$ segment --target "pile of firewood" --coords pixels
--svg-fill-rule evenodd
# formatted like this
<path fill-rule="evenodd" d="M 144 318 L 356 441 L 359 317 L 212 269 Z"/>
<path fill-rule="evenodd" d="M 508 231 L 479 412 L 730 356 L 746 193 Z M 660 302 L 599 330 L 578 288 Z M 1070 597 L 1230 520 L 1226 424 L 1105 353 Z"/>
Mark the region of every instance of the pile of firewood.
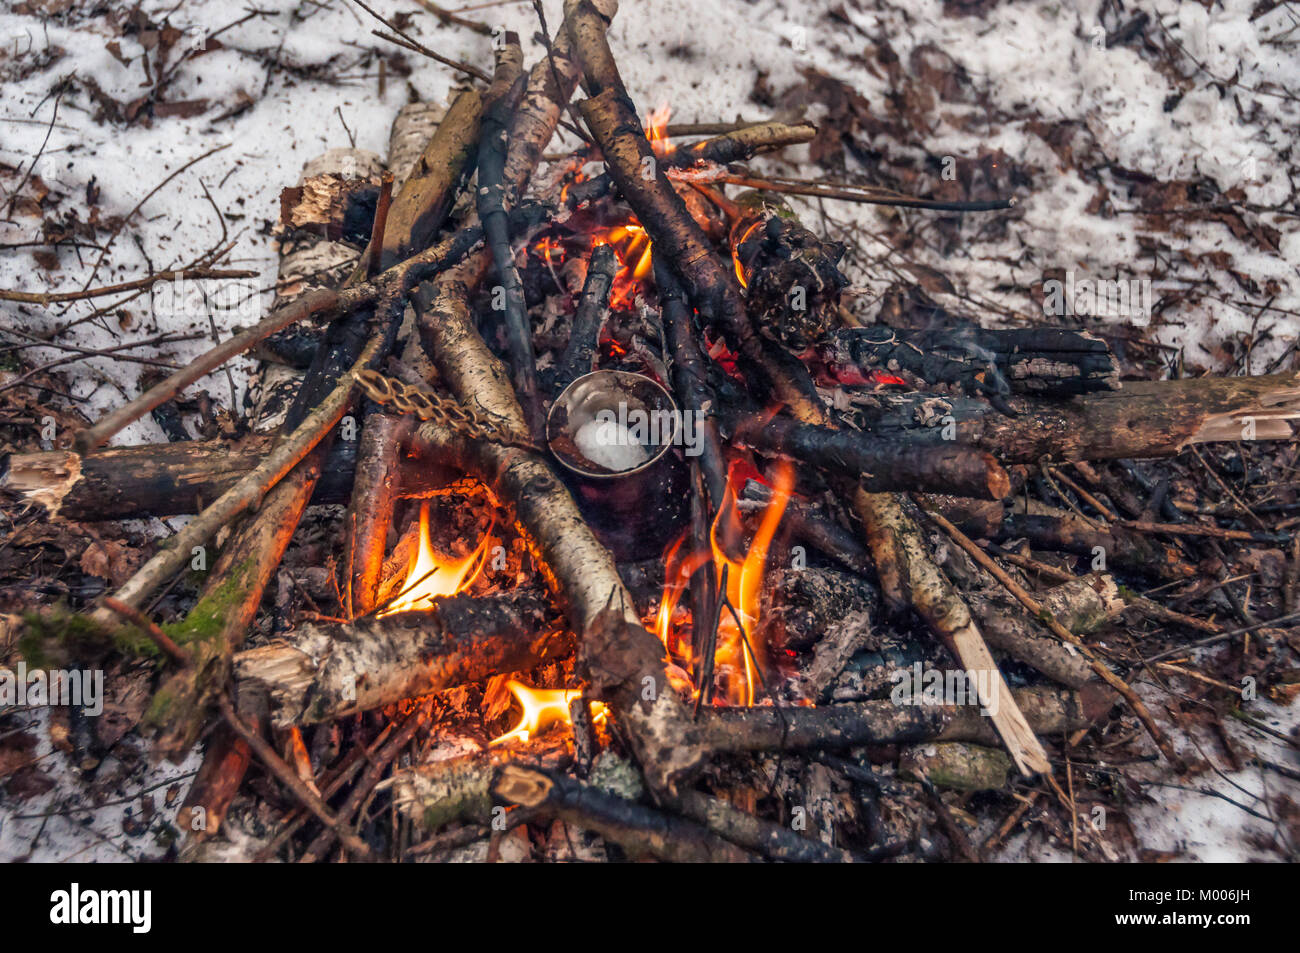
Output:
<path fill-rule="evenodd" d="M 197 858 L 215 843 L 256 759 L 283 789 L 241 823 L 261 836 L 260 858 L 443 858 L 480 844 L 497 857 L 513 834 L 530 829 L 548 857 L 814 861 L 981 855 L 962 819 L 971 792 L 1004 791 L 1037 776 L 1066 807 L 1076 849 L 1107 857 L 1110 849 L 1057 781 L 1059 753 L 1131 721 L 1174 772 L 1187 757 L 1129 681 L 1141 666 L 1091 637 L 1128 615 L 1223 645 L 1239 631 L 1138 595 L 1116 581 L 1192 582 L 1201 571 L 1197 543 L 1284 542 L 1264 526 L 1242 529 L 1144 503 L 1116 461 L 1173 456 L 1202 443 L 1293 439 L 1300 406 L 1296 374 L 1120 383 L 1120 365 L 1103 338 L 1072 327 L 984 329 L 917 294 L 890 324 L 861 325 L 850 309 L 840 247 L 805 227 L 774 191 L 725 191 L 751 156 L 810 140 L 812 125 L 768 122 L 692 132 L 643 125 L 605 38 L 613 0 L 570 0 L 547 55 L 525 72 L 518 37 L 502 35 L 489 85 L 462 90 L 447 109 L 407 106 L 395 126 L 388 165 L 352 149 L 323 155 L 282 198 L 279 297 L 270 315 L 78 434 L 71 449 L 10 456 L 2 487 L 60 520 L 194 516 L 123 584 L 82 611 L 29 617 L 23 645 L 66 660 L 148 643 L 161 669 L 146 720 L 157 754 L 178 760 L 202 739 L 206 757 L 175 822 Z M 602 503 L 574 474 L 573 459 L 602 468 L 553 431 L 557 397 L 596 369 L 632 372 L 659 382 L 694 428 L 692 446 L 668 448 L 678 483 L 636 483 L 634 506 L 652 515 L 621 528 L 592 516 Z M 263 360 L 244 438 L 104 448 L 123 427 L 151 412 L 162 419 L 186 386 L 250 350 Z M 309 506 L 335 505 L 326 548 L 340 555 L 301 596 L 272 590 Z M 208 545 L 220 547 L 189 610 L 159 626 L 146 611 Z M 876 202 L 979 215 L 1010 203 L 942 203 L 882 194 Z M 572 156 L 543 156 L 562 121 L 587 141 Z M 455 562 L 461 575 L 421 604 L 409 594 Z M 467 724 L 521 725 L 485 746 Z M 1034 803 L 1021 796 L 1000 840 Z M 962 703 L 941 689 L 955 683 L 974 692 Z"/>

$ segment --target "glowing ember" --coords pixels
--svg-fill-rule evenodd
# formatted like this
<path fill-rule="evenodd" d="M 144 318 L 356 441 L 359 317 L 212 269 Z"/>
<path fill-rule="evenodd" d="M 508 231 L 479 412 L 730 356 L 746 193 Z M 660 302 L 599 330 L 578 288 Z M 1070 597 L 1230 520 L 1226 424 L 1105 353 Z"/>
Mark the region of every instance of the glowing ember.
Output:
<path fill-rule="evenodd" d="M 438 557 L 431 544 L 429 525 L 429 506 L 427 502 L 421 508 L 417 550 L 398 597 L 378 615 L 383 616 L 405 611 L 426 610 L 432 608 L 435 600 L 461 592 L 471 584 L 483 567 L 481 558 L 486 551 L 491 535 L 490 528 L 476 549 L 462 559 L 446 560 Z"/>
<path fill-rule="evenodd" d="M 526 742 L 535 734 L 557 723 L 573 725 L 568 706 L 573 700 L 581 697 L 582 691 L 574 689 L 534 689 L 513 679 L 506 682 L 506 686 L 522 708 L 521 718 L 514 728 L 489 743 L 494 745 L 515 741 Z M 592 702 L 590 707 L 593 723 L 602 723 L 607 716 L 607 708 L 602 702 Z"/>

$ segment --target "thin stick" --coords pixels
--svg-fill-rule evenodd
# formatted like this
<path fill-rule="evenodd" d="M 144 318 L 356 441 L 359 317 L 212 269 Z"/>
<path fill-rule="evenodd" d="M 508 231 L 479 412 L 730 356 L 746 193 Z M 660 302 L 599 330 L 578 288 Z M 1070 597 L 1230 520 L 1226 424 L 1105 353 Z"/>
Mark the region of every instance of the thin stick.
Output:
<path fill-rule="evenodd" d="M 1221 632 L 1206 638 L 1181 646 L 1158 653 L 1142 660 L 1143 664 L 1150 664 L 1174 656 L 1183 654 L 1191 650 L 1224 641 L 1235 636 L 1246 634 L 1261 628 L 1280 626 L 1284 623 L 1300 619 L 1300 610 L 1286 615 L 1229 631 Z"/>
<path fill-rule="evenodd" d="M 1191 524 L 1175 524 L 1125 520 L 1118 523 L 1120 526 L 1146 533 L 1161 533 L 1173 535 L 1198 536 L 1226 540 L 1238 540 L 1275 543 L 1286 539 L 1286 534 L 1265 533 Z"/>
<path fill-rule="evenodd" d="M 1056 479 L 1065 484 L 1087 503 L 1096 509 L 1109 521 L 1113 522 L 1119 520 L 1119 516 L 1097 498 L 1058 468 L 1049 468 L 1050 472 Z"/>
<path fill-rule="evenodd" d="M 377 12 L 361 0 L 352 0 L 359 6 L 377 20 L 382 23 L 408 44 L 415 50 L 434 60 L 487 83 L 491 83 L 491 77 L 487 74 L 473 66 L 443 56 L 425 46 L 403 31 L 394 23 Z"/>
<path fill-rule="evenodd" d="M 158 275 L 153 275 L 113 285 L 68 292 L 48 293 L 0 290 L 0 300 L 43 305 L 68 302 L 104 296 L 151 287 L 157 282 L 165 280 Z M 183 275 L 192 280 L 254 278 L 260 274 L 255 270 L 198 268 Z M 174 272 L 177 276 L 183 272 Z"/>
<path fill-rule="evenodd" d="M 142 611 L 111 596 L 103 598 L 104 604 L 115 612 L 133 622 L 167 655 L 184 668 L 193 665 L 191 656 L 148 617 Z"/>
<path fill-rule="evenodd" d="M 365 772 L 353 787 L 339 812 L 340 826 L 344 825 L 370 795 L 381 779 L 382 774 L 396 758 L 431 714 L 433 702 L 425 701 L 419 708 L 408 716 L 400 728 L 371 760 Z M 332 828 L 321 832 L 312 842 L 299 861 L 305 863 L 314 862 L 322 857 L 332 844 L 334 835 L 338 833 L 338 828 Z"/>
<path fill-rule="evenodd" d="M 222 694 L 218 703 L 223 718 L 238 735 L 244 740 L 272 774 L 291 791 L 298 800 L 330 829 L 331 829 L 348 850 L 363 860 L 373 860 L 370 849 L 360 838 L 349 830 L 346 824 L 334 816 L 318 795 L 307 786 L 292 768 L 281 759 L 266 741 L 246 726 L 234 710 L 228 697 Z"/>
<path fill-rule="evenodd" d="M 141 208 L 159 191 L 171 181 L 185 171 L 204 159 L 229 147 L 229 143 L 215 147 L 201 154 L 183 165 L 168 175 L 138 202 L 127 215 L 123 217 L 109 237 L 95 263 L 84 287 L 88 288 L 93 280 L 104 260 L 115 238 Z"/>
<path fill-rule="evenodd" d="M 340 300 L 339 294 L 333 290 L 321 289 L 302 296 L 286 307 L 278 310 L 256 325 L 216 346 L 124 406 L 100 419 L 97 423 L 76 435 L 73 446 L 80 454 L 106 443 L 111 437 L 132 422 L 173 397 L 185 388 L 228 360 L 242 353 L 275 332 L 308 316 L 334 307 Z"/>
<path fill-rule="evenodd" d="M 445 24 L 452 24 L 465 27 L 485 36 L 491 36 L 492 28 L 487 24 L 458 16 L 454 13 L 427 0 L 416 0 L 424 9 L 435 16 Z"/>
<path fill-rule="evenodd" d="M 718 177 L 717 181 L 749 188 L 880 205 L 925 209 L 938 211 L 975 212 L 1010 209 L 1016 206 L 1017 199 L 962 202 L 915 198 L 885 190 L 861 188 L 845 184 L 824 184 L 792 179 L 768 178 L 757 178 L 741 175 L 726 174 Z"/>
<path fill-rule="evenodd" d="M 1167 760 L 1179 770 L 1184 768 L 1183 762 L 1155 722 L 1151 714 L 1131 686 L 1101 662 L 1090 647 L 1067 629 L 986 553 L 940 513 L 926 509 L 927 515 L 972 558 L 991 574 L 1031 613 L 1041 621 L 1061 640 L 1075 646 L 1085 656 L 1094 672 L 1125 698 Z"/>
<path fill-rule="evenodd" d="M 116 597 L 125 604 L 137 607 L 170 576 L 182 569 L 191 560 L 193 548 L 204 544 L 235 517 L 257 502 L 307 455 L 343 415 L 351 396 L 355 381 L 355 372 L 367 366 L 379 350 L 380 340 L 377 335 L 367 345 L 353 368 L 301 424 L 254 469 L 241 479 L 173 537 L 118 590 Z M 100 607 L 91 616 L 103 624 L 110 622 L 109 610 Z"/>

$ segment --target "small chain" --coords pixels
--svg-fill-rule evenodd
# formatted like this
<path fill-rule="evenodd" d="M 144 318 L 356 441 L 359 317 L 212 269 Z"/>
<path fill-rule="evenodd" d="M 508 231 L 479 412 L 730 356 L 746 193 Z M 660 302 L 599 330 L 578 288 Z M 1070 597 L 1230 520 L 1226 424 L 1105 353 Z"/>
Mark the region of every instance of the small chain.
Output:
<path fill-rule="evenodd" d="M 490 420 L 465 407 L 452 398 L 441 395 L 427 388 L 406 383 L 371 370 L 364 370 L 357 374 L 358 383 L 368 396 L 377 403 L 393 406 L 402 413 L 410 413 L 423 420 L 432 420 L 468 437 L 538 451 L 539 447 L 530 440 L 503 429 Z"/>

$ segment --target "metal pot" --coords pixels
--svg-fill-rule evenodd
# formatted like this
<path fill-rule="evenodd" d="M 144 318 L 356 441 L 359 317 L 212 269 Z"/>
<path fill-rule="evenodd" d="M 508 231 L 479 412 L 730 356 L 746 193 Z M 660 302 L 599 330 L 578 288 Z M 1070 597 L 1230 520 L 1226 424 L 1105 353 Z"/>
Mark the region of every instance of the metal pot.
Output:
<path fill-rule="evenodd" d="M 599 370 L 574 380 L 556 399 L 547 418 L 546 440 L 585 519 L 619 562 L 657 557 L 685 524 L 689 514 L 688 473 L 679 444 L 682 431 L 681 415 L 669 392 L 650 377 L 625 371 Z"/>

